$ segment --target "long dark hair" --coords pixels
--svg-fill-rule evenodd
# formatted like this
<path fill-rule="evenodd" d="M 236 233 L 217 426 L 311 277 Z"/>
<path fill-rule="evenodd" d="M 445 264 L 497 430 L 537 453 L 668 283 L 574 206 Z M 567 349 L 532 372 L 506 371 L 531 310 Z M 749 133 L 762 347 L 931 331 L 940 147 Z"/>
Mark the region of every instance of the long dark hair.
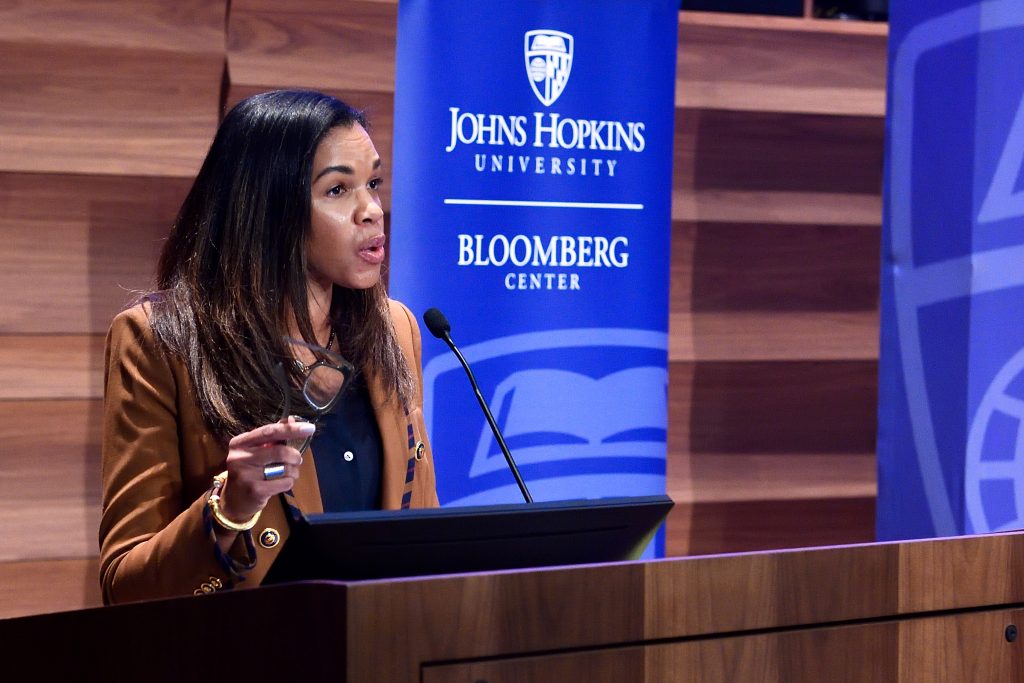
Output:
<path fill-rule="evenodd" d="M 288 310 L 293 311 L 302 338 L 316 344 L 308 309 L 306 244 L 311 221 L 311 178 L 313 158 L 321 140 L 332 128 L 366 124 L 363 114 L 335 98 L 308 91 L 276 91 L 256 95 L 240 102 L 226 115 L 162 250 L 157 271 L 157 291 L 145 298 L 152 302 L 151 326 L 164 348 L 187 364 L 201 410 L 210 428 L 224 439 L 274 419 L 283 399 L 275 379 L 275 365 L 292 357 L 283 340 Z M 408 410 L 414 389 L 410 372 L 394 334 L 385 287 L 380 282 L 371 289 L 357 290 L 334 286 L 330 317 L 340 343 L 340 352 L 361 369 L 374 374 Z M 297 387 L 301 378 L 293 363 L 285 362 Z M 292 406 L 305 406 L 297 394 Z"/>

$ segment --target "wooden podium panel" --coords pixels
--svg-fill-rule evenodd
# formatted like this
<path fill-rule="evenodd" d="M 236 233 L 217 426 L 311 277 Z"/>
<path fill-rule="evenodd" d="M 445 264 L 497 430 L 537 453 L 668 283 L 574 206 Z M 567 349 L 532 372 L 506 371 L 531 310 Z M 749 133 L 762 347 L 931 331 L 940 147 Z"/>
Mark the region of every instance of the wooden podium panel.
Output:
<path fill-rule="evenodd" d="M 200 680 L 211 671 L 230 672 L 232 679 L 371 682 L 476 683 L 590 681 L 816 682 L 821 681 L 1016 681 L 1024 676 L 1024 646 L 1017 632 L 1024 624 L 1024 532 L 1003 535 L 500 572 L 358 582 L 310 582 L 0 621 L 0 642 L 19 644 L 5 653 L 5 664 L 12 671 L 31 666 L 40 680 L 52 680 L 61 675 L 86 680 Z"/>
<path fill-rule="evenodd" d="M 502 659 L 482 662 L 424 666 L 423 683 L 560 683 L 577 679 L 588 683 L 657 682 L 664 681 L 702 683 L 745 681 L 784 681 L 788 683 L 861 683 L 896 680 L 889 673 L 896 670 L 896 651 L 888 646 L 899 637 L 899 625 L 890 623 L 799 631 L 597 650 L 515 659 Z"/>
<path fill-rule="evenodd" d="M 1020 681 L 1024 673 L 1020 646 L 1007 642 L 1003 634 L 1007 624 L 1024 622 L 1024 610 L 1017 609 L 867 624 L 689 641 L 467 663 L 424 665 L 423 683 L 561 683 L 575 679 L 594 683 L 649 682 L 722 683 L 740 681 L 784 681 L 788 683 L 880 683 L 892 681 Z"/>
<path fill-rule="evenodd" d="M 348 585 L 346 649 L 351 653 L 388 652 L 388 656 L 350 656 L 347 661 L 348 681 L 422 680 L 426 683 L 524 681 L 986 681 L 1019 680 L 1024 671 L 1024 653 L 1020 640 L 1006 641 L 1007 625 L 1024 626 L 1024 533 L 993 536 L 690 558 L 675 560 Z"/>

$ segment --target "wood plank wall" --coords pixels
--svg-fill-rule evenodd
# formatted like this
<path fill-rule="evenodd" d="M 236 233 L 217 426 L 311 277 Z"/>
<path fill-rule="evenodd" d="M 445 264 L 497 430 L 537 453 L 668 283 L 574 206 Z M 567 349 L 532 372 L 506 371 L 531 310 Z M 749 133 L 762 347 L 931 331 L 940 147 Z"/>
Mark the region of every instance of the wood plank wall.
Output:
<path fill-rule="evenodd" d="M 870 540 L 873 536 L 879 222 L 884 113 L 885 26 L 681 12 L 679 27 L 671 298 L 669 493 L 678 502 L 668 526 L 668 553 L 678 555 Z M 161 241 L 204 155 L 224 106 L 271 87 L 308 87 L 330 92 L 369 110 L 379 151 L 390 157 L 396 10 L 395 0 L 348 0 L 341 13 L 335 0 L 222 0 L 137 0 L 129 14 L 118 0 L 13 0 L 0 6 L 0 302 L 0 523 L 0 617 L 99 604 L 96 572 L 102 339 L 111 318 L 138 290 L 148 287 Z"/>
<path fill-rule="evenodd" d="M 669 521 L 668 553 L 691 554 L 872 540 L 876 488 L 875 453 L 878 298 L 886 43 L 885 25 L 683 13 L 679 36 L 672 257 L 669 491 L 678 504 Z"/>

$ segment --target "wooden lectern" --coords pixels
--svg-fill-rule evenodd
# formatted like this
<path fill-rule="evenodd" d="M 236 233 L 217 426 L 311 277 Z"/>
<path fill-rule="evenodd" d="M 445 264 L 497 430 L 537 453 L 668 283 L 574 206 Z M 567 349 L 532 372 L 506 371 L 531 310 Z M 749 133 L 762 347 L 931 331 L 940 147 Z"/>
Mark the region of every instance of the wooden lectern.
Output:
<path fill-rule="evenodd" d="M 1024 681 L 1024 549 L 1024 533 L 1000 535 L 570 567 L 357 582 L 310 582 L 0 621 L 6 672 L 30 671 L 34 680 L 239 681 L 310 681 L 464 683 L 687 681 L 851 681 Z"/>

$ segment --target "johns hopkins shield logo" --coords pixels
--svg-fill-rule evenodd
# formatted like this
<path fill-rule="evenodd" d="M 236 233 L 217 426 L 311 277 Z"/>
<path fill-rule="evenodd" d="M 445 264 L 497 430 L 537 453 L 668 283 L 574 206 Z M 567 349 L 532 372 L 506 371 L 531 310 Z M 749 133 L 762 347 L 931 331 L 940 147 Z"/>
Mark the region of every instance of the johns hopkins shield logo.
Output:
<path fill-rule="evenodd" d="M 898 361 L 913 444 L 896 442 L 893 458 L 915 458 L 936 535 L 1005 530 L 1024 526 L 1024 184 L 1024 4 L 1017 0 L 985 1 L 920 23 L 900 42 L 892 67 L 893 104 L 890 116 L 891 136 L 888 268 L 892 274 L 895 321 L 884 321 L 898 330 Z"/>
<path fill-rule="evenodd" d="M 538 99 L 546 106 L 552 105 L 562 93 L 569 79 L 573 57 L 573 36 L 567 33 L 551 30 L 538 29 L 526 32 L 524 49 L 526 70 L 530 85 Z"/>

